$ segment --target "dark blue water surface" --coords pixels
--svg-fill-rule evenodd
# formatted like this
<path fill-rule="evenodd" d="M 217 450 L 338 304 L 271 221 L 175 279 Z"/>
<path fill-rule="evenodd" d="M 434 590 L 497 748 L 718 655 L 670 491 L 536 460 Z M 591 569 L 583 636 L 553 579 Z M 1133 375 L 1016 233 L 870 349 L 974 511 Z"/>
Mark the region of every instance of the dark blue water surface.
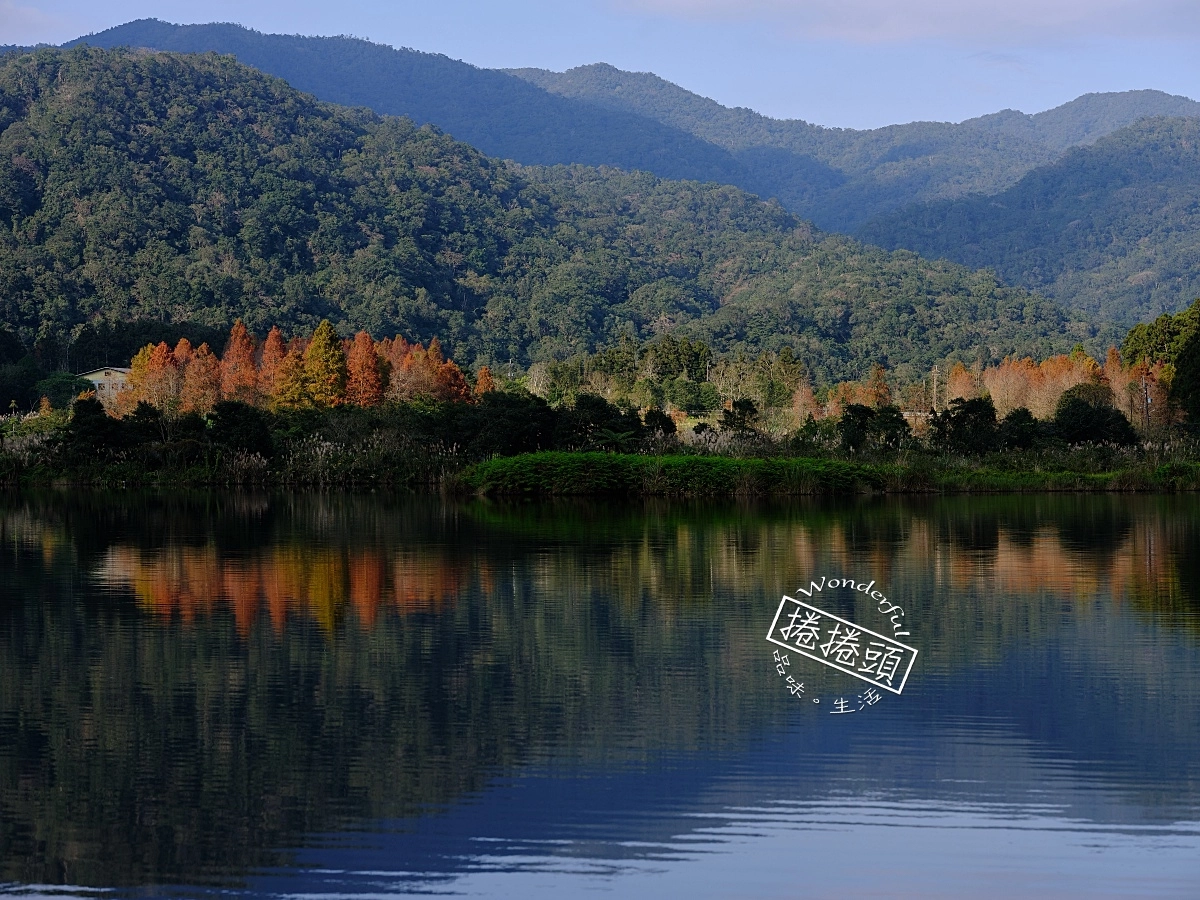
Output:
<path fill-rule="evenodd" d="M 51 492 L 0 495 L 0 893 L 55 896 L 393 897 L 413 894 L 539 897 L 1200 897 L 1200 498 L 1066 495 L 763 505 L 500 504 L 405 496 L 195 494 L 182 496 Z M 920 651 L 903 693 L 866 694 L 870 684 L 791 653 L 786 673 L 805 688 L 792 694 L 765 638 L 782 596 L 823 578 L 867 582 L 903 609 L 904 641 Z M 884 635 L 895 629 L 866 593 L 826 587 L 806 602 Z"/>

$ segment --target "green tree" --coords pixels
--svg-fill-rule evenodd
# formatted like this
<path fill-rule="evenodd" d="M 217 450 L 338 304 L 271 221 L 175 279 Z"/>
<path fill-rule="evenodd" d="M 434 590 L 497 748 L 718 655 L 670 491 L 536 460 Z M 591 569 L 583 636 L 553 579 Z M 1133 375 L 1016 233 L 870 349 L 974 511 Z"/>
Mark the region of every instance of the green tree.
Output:
<path fill-rule="evenodd" d="M 1138 441 L 1138 436 L 1125 416 L 1112 405 L 1112 391 L 1105 385 L 1082 384 L 1065 391 L 1057 405 L 1053 422 L 1055 434 L 1068 444 L 1087 443 L 1114 443 L 1122 445 L 1135 445 Z"/>
<path fill-rule="evenodd" d="M 759 417 L 759 409 L 752 399 L 745 398 L 732 401 L 730 408 L 722 411 L 720 419 L 720 428 L 725 431 L 740 432 L 749 432 L 755 430 Z"/>
<path fill-rule="evenodd" d="M 867 442 L 872 424 L 876 414 L 875 410 L 863 404 L 851 403 L 846 405 L 841 416 L 838 421 L 837 428 L 842 448 L 848 451 L 855 452 L 863 448 Z"/>
<path fill-rule="evenodd" d="M 328 320 L 323 320 L 314 332 L 304 355 L 304 379 L 310 401 L 317 406 L 329 407 L 344 403 L 348 371 L 346 355 L 340 338 Z"/>
<path fill-rule="evenodd" d="M 1009 412 L 999 424 L 999 440 L 1004 449 L 1030 449 L 1036 445 L 1041 436 L 1041 427 L 1029 409 L 1025 407 L 1019 407 Z"/>
<path fill-rule="evenodd" d="M 930 420 L 931 444 L 938 450 L 972 455 L 988 452 L 997 448 L 998 425 L 994 403 L 989 396 L 978 398 L 957 398 L 951 401 L 947 409 L 940 413 L 935 412 Z"/>
<path fill-rule="evenodd" d="M 1171 400 L 1184 412 L 1189 428 L 1200 429 L 1200 329 L 1192 334 L 1188 341 L 1182 347 L 1175 365 L 1175 371 L 1171 386 Z"/>

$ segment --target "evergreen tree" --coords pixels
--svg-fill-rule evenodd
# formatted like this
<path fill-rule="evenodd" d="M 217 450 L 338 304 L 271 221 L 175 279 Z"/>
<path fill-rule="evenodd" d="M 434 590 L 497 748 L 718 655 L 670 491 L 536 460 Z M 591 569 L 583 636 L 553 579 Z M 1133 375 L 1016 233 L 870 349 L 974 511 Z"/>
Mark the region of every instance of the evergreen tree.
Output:
<path fill-rule="evenodd" d="M 1177 357 L 1174 375 L 1171 381 L 1171 399 L 1184 412 L 1188 425 L 1194 429 L 1200 428 L 1200 331 L 1194 331 L 1188 340 L 1183 344 Z"/>

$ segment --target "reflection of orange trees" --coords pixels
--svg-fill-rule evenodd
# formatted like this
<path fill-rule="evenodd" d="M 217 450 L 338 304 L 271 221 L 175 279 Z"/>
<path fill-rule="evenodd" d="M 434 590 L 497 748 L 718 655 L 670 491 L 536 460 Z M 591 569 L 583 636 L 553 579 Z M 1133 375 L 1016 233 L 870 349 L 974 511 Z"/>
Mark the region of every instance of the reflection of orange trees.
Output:
<path fill-rule="evenodd" d="M 653 520 L 643 523 L 644 536 L 606 542 L 606 549 L 531 555 L 516 563 L 521 577 L 536 593 L 601 597 L 631 609 L 648 602 L 667 611 L 686 598 L 766 596 L 794 591 L 811 577 L 875 579 L 883 592 L 906 604 L 923 620 L 962 620 L 964 628 L 997 628 L 1006 633 L 1049 626 L 1064 602 L 1086 606 L 1098 595 L 1148 604 L 1155 598 L 1183 597 L 1177 569 L 1191 532 L 1180 532 L 1179 516 L 1161 516 L 1152 508 L 1120 518 L 1104 545 L 1089 549 L 1063 532 L 1057 516 L 1038 517 L 1020 529 L 1008 525 L 1017 506 L 1000 502 L 996 509 L 974 511 L 954 502 L 918 511 L 904 505 L 815 520 L 676 521 L 657 533 Z M 497 564 L 485 553 L 464 554 L 450 545 L 353 547 L 291 542 L 263 549 L 254 555 L 226 555 L 211 545 L 142 552 L 123 544 L 109 551 L 101 577 L 130 588 L 148 609 L 187 620 L 219 610 L 232 613 L 243 630 L 265 615 L 279 628 L 289 616 L 302 616 L 332 631 L 347 617 L 370 628 L 386 610 L 403 614 L 448 612 L 468 590 L 490 595 L 509 579 L 493 579 Z M 1036 614 L 1018 598 L 1036 598 Z"/>
<path fill-rule="evenodd" d="M 177 547 L 146 553 L 127 546 L 115 546 L 109 552 L 99 574 L 104 581 L 129 587 L 142 605 L 156 613 L 189 621 L 224 609 L 232 612 L 241 631 L 246 632 L 264 610 L 277 628 L 291 615 L 303 615 L 331 631 L 350 610 L 366 627 L 374 624 L 382 609 L 390 607 L 402 613 L 437 612 L 452 604 L 468 585 L 466 567 L 452 559 L 414 552 L 387 553 L 375 548 L 349 551 L 343 548 L 280 545 L 257 557 L 226 556 L 213 546 Z"/>

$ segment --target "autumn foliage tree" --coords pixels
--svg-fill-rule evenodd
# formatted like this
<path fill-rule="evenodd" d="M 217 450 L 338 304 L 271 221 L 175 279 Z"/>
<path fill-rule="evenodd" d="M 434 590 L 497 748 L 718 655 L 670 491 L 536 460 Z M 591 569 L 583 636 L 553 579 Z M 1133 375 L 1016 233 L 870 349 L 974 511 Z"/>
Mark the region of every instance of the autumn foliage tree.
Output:
<path fill-rule="evenodd" d="M 203 414 L 210 412 L 221 398 L 222 384 L 222 371 L 220 362 L 206 343 L 202 343 L 191 356 L 183 372 L 180 406 L 182 412 L 195 412 Z"/>
<path fill-rule="evenodd" d="M 471 388 L 462 372 L 456 364 L 444 358 L 439 340 L 433 338 L 427 349 L 420 344 L 410 344 L 402 338 L 397 338 L 388 347 L 391 373 L 387 395 L 390 400 L 407 401 L 422 397 L 440 400 L 466 402 L 474 398 Z"/>
<path fill-rule="evenodd" d="M 144 402 L 165 414 L 173 412 L 178 405 L 181 386 L 181 374 L 180 367 L 172 350 L 164 341 L 156 345 L 148 344 L 133 357 L 127 382 L 127 388 L 119 397 L 121 414 L 131 413 L 138 403 Z"/>
<path fill-rule="evenodd" d="M 223 398 L 252 404 L 258 401 L 258 370 L 255 364 L 255 340 L 240 319 L 234 324 L 224 353 L 220 360 L 220 389 Z"/>
<path fill-rule="evenodd" d="M 194 353 L 194 349 L 190 341 L 185 337 L 181 337 L 176 346 L 173 352 L 177 365 L 183 370 L 191 359 Z"/>
<path fill-rule="evenodd" d="M 383 401 L 383 386 L 380 368 L 380 362 L 375 343 L 368 333 L 360 331 L 351 343 L 347 358 L 346 402 L 363 406 L 374 406 Z"/>
<path fill-rule="evenodd" d="M 279 367 L 287 353 L 287 345 L 279 328 L 273 326 L 263 344 L 260 363 L 258 371 L 258 392 L 260 397 L 273 398 L 276 390 L 275 381 Z"/>
<path fill-rule="evenodd" d="M 309 401 L 318 407 L 330 407 L 342 404 L 346 400 L 347 362 L 341 340 L 328 320 L 323 320 L 314 332 L 304 355 L 304 375 Z"/>
<path fill-rule="evenodd" d="M 132 360 L 127 391 L 122 392 L 116 413 L 127 416 L 143 400 L 167 415 L 196 412 L 207 416 L 221 400 L 230 400 L 277 409 L 336 406 L 345 403 L 369 407 L 387 400 L 406 401 L 418 398 L 467 402 L 497 387 L 487 367 L 481 367 L 474 389 L 456 363 L 445 358 L 439 341 L 434 337 L 427 347 L 399 336 L 376 343 L 367 332 L 358 332 L 352 340 L 342 340 L 328 321 L 323 321 L 308 338 L 299 334 L 287 341 L 279 327 L 273 327 L 259 347 L 254 335 L 239 321 L 233 325 L 224 354 L 219 359 L 205 343 L 196 349 L 183 337 L 172 350 L 166 344 L 146 345 Z"/>
<path fill-rule="evenodd" d="M 476 381 L 474 389 L 474 394 L 477 398 L 497 388 L 488 366 L 481 366 L 476 376 Z"/>

